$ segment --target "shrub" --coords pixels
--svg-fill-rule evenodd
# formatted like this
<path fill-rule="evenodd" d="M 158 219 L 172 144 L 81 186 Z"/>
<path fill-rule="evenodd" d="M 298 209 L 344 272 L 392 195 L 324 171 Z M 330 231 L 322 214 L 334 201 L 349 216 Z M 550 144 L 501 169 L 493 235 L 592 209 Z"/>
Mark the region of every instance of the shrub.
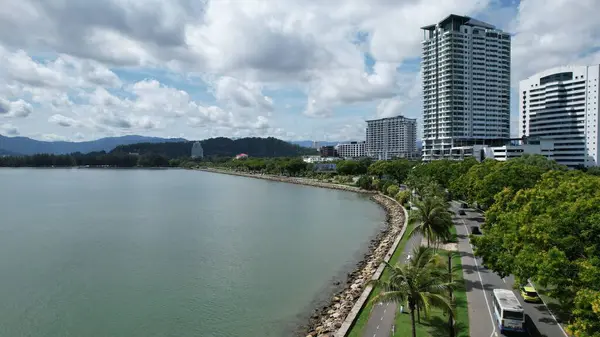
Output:
<path fill-rule="evenodd" d="M 386 190 L 386 194 L 393 197 L 399 192 L 399 188 L 397 185 L 393 184 L 392 184 L 388 186 Z"/>
<path fill-rule="evenodd" d="M 360 188 L 366 190 L 372 190 L 373 188 L 373 180 L 371 177 L 363 175 L 357 180 L 356 185 Z"/>
<path fill-rule="evenodd" d="M 412 193 L 408 190 L 403 190 L 405 191 L 400 191 L 395 195 L 395 199 L 402 205 L 404 205 L 409 201 L 411 194 Z"/>

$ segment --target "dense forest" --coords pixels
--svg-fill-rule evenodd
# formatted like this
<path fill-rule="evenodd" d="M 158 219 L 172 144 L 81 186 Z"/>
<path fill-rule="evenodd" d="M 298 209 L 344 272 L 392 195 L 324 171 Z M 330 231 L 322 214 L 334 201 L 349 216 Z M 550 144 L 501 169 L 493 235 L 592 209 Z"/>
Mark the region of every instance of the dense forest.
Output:
<path fill-rule="evenodd" d="M 163 143 L 144 143 L 118 146 L 108 153 L 104 151 L 83 154 L 79 152 L 65 155 L 39 154 L 27 156 L 0 156 L 0 167 L 70 167 L 77 166 L 110 167 L 190 167 L 196 165 L 198 160 L 190 160 L 192 142 L 165 142 Z M 274 157 L 297 157 L 304 154 L 314 154 L 314 150 L 291 144 L 275 138 L 246 138 L 234 140 L 226 138 L 214 138 L 202 141 L 206 161 L 225 161 L 240 153 L 246 153 L 251 157 L 255 156 Z"/>
<path fill-rule="evenodd" d="M 201 141 L 205 157 L 232 157 L 241 153 L 245 153 L 252 157 L 292 157 L 311 154 L 317 154 L 316 150 L 295 145 L 272 137 L 266 138 L 256 138 L 258 137 L 236 139 L 234 140 L 227 138 L 220 137 L 208 139 Z M 169 143 L 143 143 L 119 146 L 114 149 L 111 153 L 138 153 L 141 155 L 152 153 L 164 156 L 170 159 L 176 158 L 189 157 L 190 155 L 193 142 L 173 142 Z"/>

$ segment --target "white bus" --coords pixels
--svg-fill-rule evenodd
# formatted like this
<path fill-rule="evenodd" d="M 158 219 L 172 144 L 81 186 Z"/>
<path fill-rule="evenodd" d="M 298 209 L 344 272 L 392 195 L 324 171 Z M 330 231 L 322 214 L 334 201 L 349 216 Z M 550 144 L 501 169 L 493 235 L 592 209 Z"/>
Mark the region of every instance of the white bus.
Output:
<path fill-rule="evenodd" d="M 501 333 L 504 331 L 513 331 L 524 332 L 524 310 L 513 291 L 504 289 L 493 289 L 493 305 L 497 323 Z"/>

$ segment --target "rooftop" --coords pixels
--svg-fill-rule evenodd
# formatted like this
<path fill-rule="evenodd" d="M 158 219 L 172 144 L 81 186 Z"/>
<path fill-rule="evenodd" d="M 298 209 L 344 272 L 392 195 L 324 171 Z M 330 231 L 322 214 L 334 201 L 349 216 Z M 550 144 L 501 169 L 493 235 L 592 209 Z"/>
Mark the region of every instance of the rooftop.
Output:
<path fill-rule="evenodd" d="M 368 122 L 379 121 L 386 120 L 390 120 L 399 118 L 414 121 L 416 121 L 416 119 L 412 118 L 408 118 L 401 115 L 397 116 L 389 117 L 384 118 L 368 120 L 365 121 Z"/>
<path fill-rule="evenodd" d="M 437 25 L 441 26 L 446 24 L 450 22 L 457 21 L 462 25 L 474 26 L 489 29 L 495 29 L 496 27 L 492 25 L 470 17 L 466 16 L 462 16 L 454 14 L 450 14 L 450 15 L 438 23 L 422 27 L 420 29 L 427 30 L 434 30 Z"/>

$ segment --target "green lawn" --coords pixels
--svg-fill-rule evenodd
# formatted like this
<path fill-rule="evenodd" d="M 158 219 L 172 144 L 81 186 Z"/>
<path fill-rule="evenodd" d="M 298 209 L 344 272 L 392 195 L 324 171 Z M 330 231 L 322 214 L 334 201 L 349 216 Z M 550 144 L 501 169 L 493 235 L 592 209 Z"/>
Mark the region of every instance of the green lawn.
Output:
<path fill-rule="evenodd" d="M 465 285 L 463 281 L 462 267 L 459 254 L 455 252 L 452 258 L 455 279 L 459 281 L 459 286 L 454 292 L 456 303 L 456 324 L 457 330 L 456 337 L 469 337 L 469 330 L 468 311 Z M 441 310 L 436 309 L 432 309 L 429 317 L 421 317 L 421 323 L 416 323 L 417 337 L 445 337 L 449 336 L 448 325 L 448 319 Z M 410 315 L 407 311 L 401 314 L 397 313 L 395 324 L 395 332 L 394 337 L 402 337 L 411 336 L 411 324 Z M 447 251 L 440 251 L 441 254 L 447 255 Z"/>
<path fill-rule="evenodd" d="M 369 318 L 373 305 L 371 300 L 378 292 L 377 288 L 372 291 L 370 296 L 367 302 L 362 309 L 350 330 L 348 337 L 361 337 L 365 326 Z M 405 234 L 402 238 L 390 260 L 390 264 L 396 264 L 403 252 L 405 247 L 408 240 L 408 234 L 412 229 L 414 225 L 408 225 L 406 229 Z M 389 277 L 389 273 L 387 269 L 385 269 L 381 277 L 384 279 Z"/>

